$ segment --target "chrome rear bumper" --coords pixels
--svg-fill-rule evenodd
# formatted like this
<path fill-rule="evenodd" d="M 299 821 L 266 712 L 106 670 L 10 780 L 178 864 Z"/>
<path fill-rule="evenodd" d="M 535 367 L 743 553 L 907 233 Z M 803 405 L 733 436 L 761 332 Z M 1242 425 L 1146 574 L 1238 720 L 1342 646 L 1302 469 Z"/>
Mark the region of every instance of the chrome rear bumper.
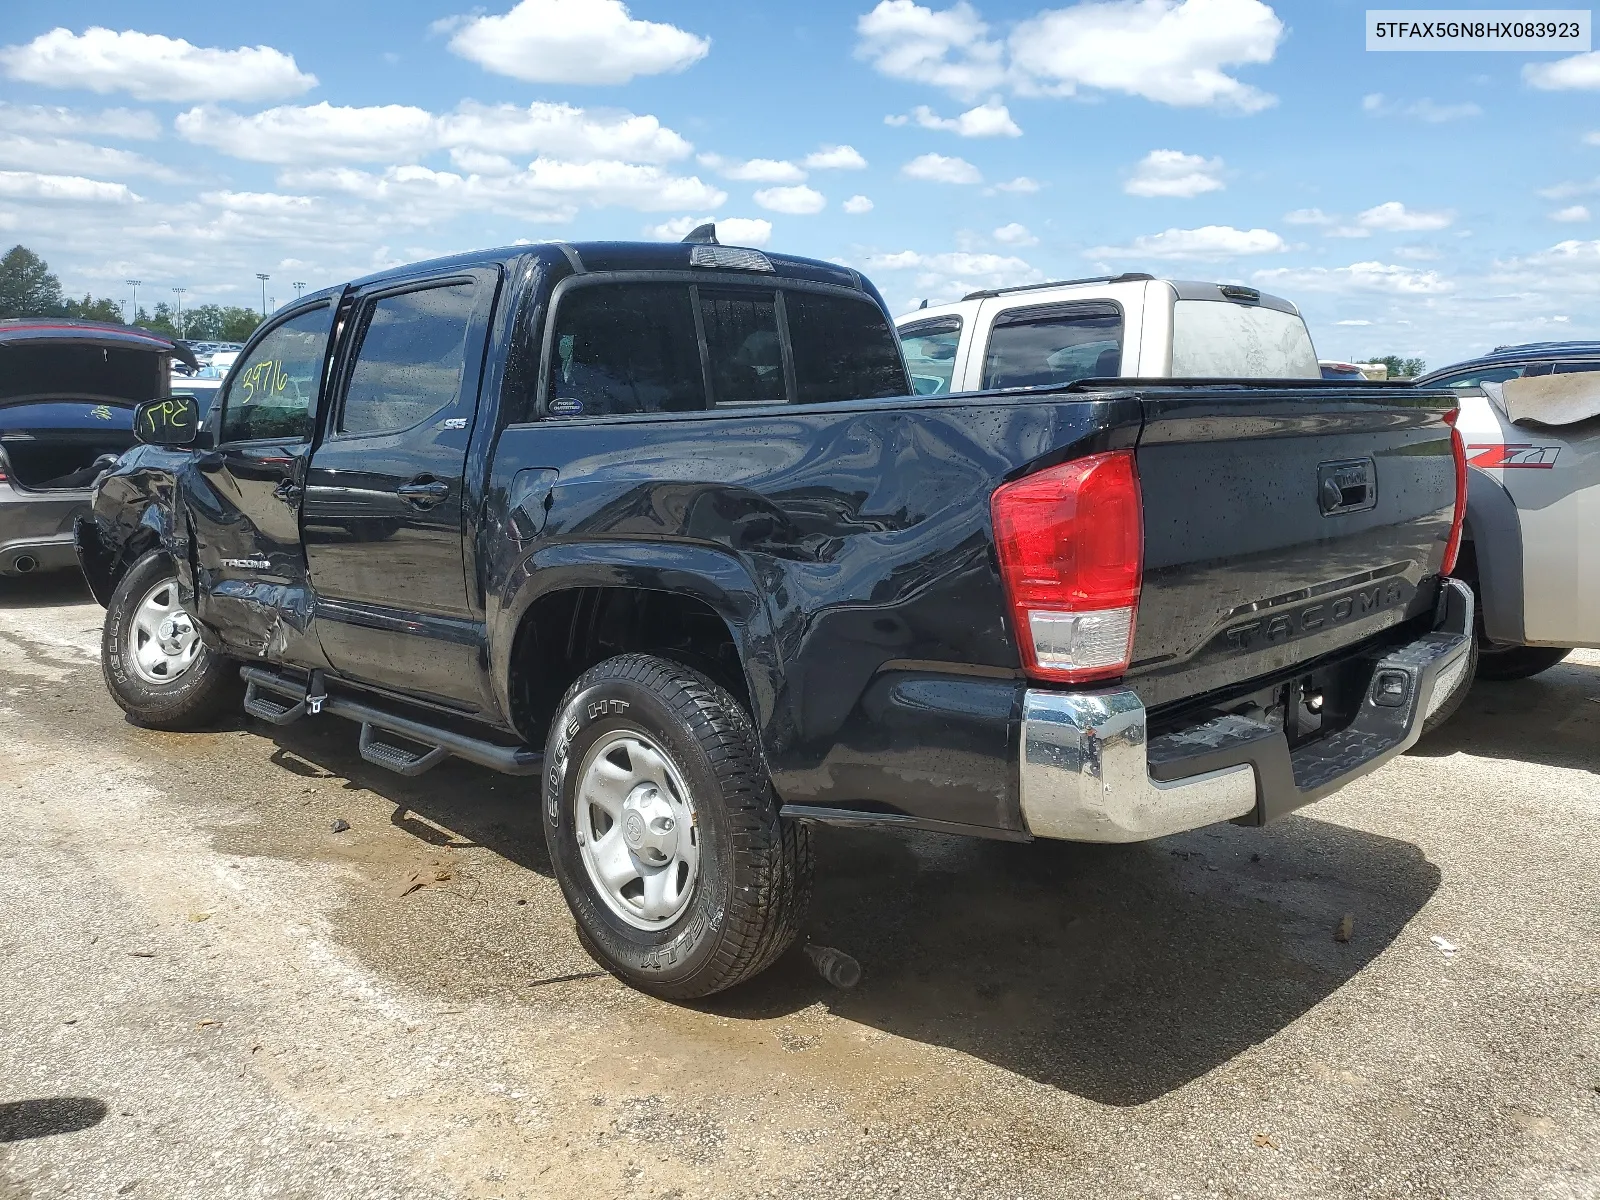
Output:
<path fill-rule="evenodd" d="M 1424 722 L 1463 680 L 1473 623 L 1473 596 L 1465 583 L 1444 581 L 1435 631 L 1373 659 L 1372 682 L 1350 726 L 1291 751 L 1282 730 L 1244 716 L 1226 715 L 1164 737 L 1163 774 L 1186 760 L 1208 768 L 1170 780 L 1151 777 L 1146 710 L 1136 693 L 1127 689 L 1066 693 L 1030 689 L 1025 693 L 1020 755 L 1020 803 L 1027 830 L 1036 837 L 1095 842 L 1135 842 L 1244 817 L 1261 824 L 1325 796 L 1409 748 L 1421 735 Z"/>

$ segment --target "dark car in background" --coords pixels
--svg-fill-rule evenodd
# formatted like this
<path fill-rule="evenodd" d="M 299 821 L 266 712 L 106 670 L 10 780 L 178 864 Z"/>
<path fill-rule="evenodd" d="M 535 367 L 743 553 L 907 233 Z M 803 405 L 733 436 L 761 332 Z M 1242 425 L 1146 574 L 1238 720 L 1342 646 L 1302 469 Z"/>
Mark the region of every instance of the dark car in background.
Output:
<path fill-rule="evenodd" d="M 188 346 L 147 330 L 112 324 L 53 318 L 23 318 L 0 321 L 0 575 L 19 576 L 41 569 L 76 567 L 73 539 L 74 519 L 88 511 L 91 484 L 134 443 L 131 414 L 136 403 L 170 394 L 172 362 L 196 366 Z"/>
<path fill-rule="evenodd" d="M 1600 341 L 1568 341 L 1564 342 L 1542 342 L 1498 347 L 1488 354 L 1435 370 L 1417 380 L 1418 385 L 1433 387 L 1468 388 L 1529 376 L 1596 371 L 1600 369 Z"/>

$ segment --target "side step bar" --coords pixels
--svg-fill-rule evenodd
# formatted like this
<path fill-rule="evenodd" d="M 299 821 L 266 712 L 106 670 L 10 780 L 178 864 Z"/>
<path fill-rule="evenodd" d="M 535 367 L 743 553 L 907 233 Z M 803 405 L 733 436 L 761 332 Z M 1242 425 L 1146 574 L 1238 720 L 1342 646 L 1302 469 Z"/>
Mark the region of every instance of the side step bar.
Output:
<path fill-rule="evenodd" d="M 452 755 L 502 773 L 524 776 L 540 773 L 543 755 L 526 746 L 507 747 L 385 711 L 369 704 L 340 695 L 329 694 L 321 698 L 320 710 L 362 723 L 360 750 L 364 760 L 408 776 L 417 776 Z M 307 714 L 307 685 L 257 666 L 242 666 L 241 675 L 247 683 L 245 710 L 274 724 L 287 724 Z M 395 735 L 424 749 L 421 753 L 378 739 L 377 730 Z M 277 697 L 287 697 L 285 705 Z"/>

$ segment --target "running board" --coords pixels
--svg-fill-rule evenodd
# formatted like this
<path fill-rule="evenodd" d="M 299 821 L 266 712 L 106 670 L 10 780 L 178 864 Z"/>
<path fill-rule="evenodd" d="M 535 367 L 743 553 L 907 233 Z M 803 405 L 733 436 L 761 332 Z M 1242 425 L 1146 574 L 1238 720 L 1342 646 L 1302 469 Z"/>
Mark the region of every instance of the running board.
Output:
<path fill-rule="evenodd" d="M 329 694 L 321 698 L 321 710 L 361 723 L 360 753 L 366 761 L 407 776 L 419 775 L 451 755 L 505 774 L 525 776 L 540 773 L 543 755 L 526 746 L 508 747 L 415 720 L 342 695 Z M 274 724 L 286 724 L 307 714 L 306 685 L 257 666 L 242 666 L 241 675 L 247 683 L 246 710 Z M 421 754 L 379 739 L 374 731 L 381 730 L 424 748 Z M 287 706 L 272 697 L 288 697 Z"/>

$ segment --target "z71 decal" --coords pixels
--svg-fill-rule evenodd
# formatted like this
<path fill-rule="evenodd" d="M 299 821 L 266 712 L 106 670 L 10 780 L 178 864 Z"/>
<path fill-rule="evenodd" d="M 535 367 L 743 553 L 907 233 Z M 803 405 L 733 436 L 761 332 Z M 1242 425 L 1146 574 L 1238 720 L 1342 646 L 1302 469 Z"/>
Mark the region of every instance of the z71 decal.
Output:
<path fill-rule="evenodd" d="M 1469 464 L 1486 469 L 1502 468 L 1553 469 L 1560 449 L 1559 445 L 1507 444 L 1474 444 L 1468 446 Z"/>

